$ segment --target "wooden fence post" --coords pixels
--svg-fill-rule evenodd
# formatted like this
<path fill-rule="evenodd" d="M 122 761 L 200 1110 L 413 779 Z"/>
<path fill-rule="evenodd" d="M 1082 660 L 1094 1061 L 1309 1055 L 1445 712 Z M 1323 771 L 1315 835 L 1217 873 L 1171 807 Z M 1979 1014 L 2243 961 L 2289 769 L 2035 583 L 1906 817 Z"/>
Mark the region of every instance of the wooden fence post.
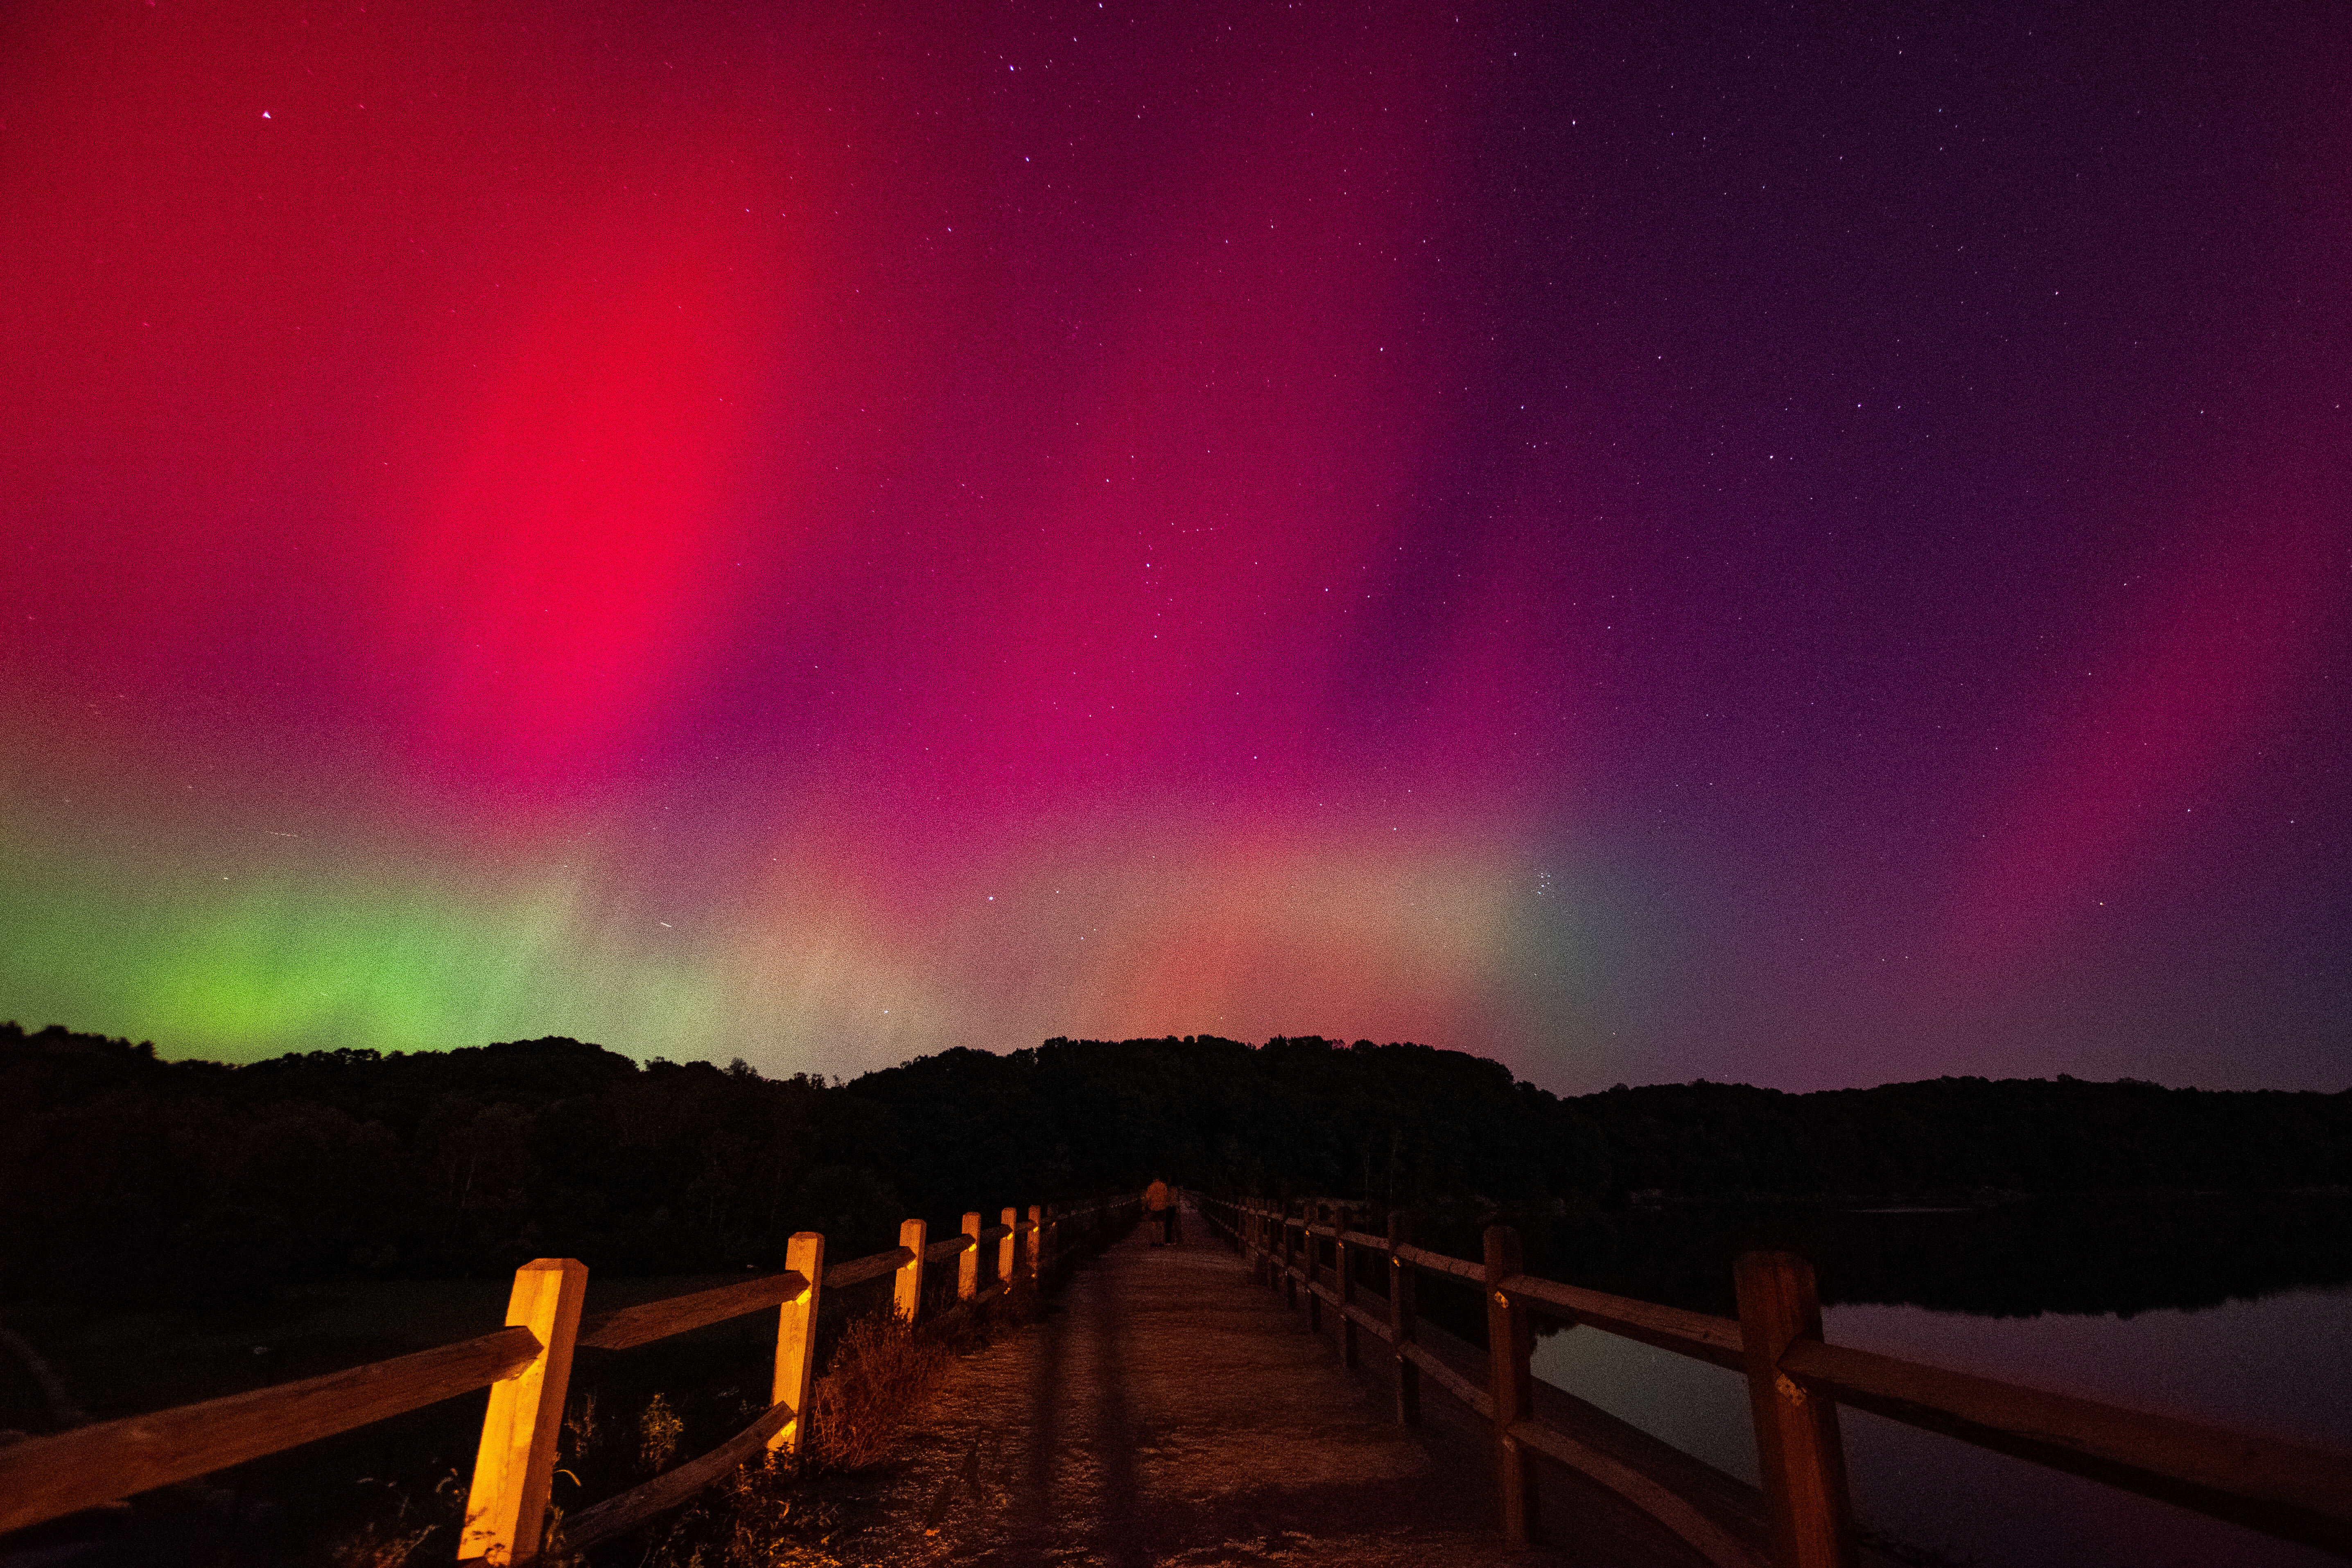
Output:
<path fill-rule="evenodd" d="M 1390 1317 L 1395 1363 L 1396 1417 L 1402 1426 L 1413 1426 L 1420 1425 L 1420 1368 L 1408 1355 L 1407 1348 L 1417 1341 L 1417 1318 L 1415 1300 L 1417 1268 L 1397 1255 L 1399 1246 L 1410 1242 L 1410 1227 L 1402 1214 L 1391 1213 L 1388 1222 L 1388 1277 Z"/>
<path fill-rule="evenodd" d="M 1289 1213 L 1289 1203 L 1283 1204 L 1280 1218 L 1282 1240 L 1281 1258 L 1282 1280 L 1286 1307 L 1295 1310 L 1297 1305 L 1297 1280 L 1292 1271 L 1297 1265 L 1297 1250 L 1295 1236 Z"/>
<path fill-rule="evenodd" d="M 962 1215 L 961 1234 L 970 1238 L 971 1244 L 958 1258 L 958 1300 L 969 1304 L 977 1297 L 980 1258 L 979 1234 L 982 1229 L 982 1215 L 976 1210 Z"/>
<path fill-rule="evenodd" d="M 458 1551 L 460 1560 L 480 1560 L 495 1568 L 529 1563 L 539 1555 L 588 1270 L 575 1259 L 539 1258 L 516 1270 L 505 1323 L 529 1328 L 541 1342 L 539 1356 L 491 1386 Z"/>
<path fill-rule="evenodd" d="M 928 1222 L 919 1218 L 902 1221 L 898 1246 L 911 1252 L 913 1256 L 895 1271 L 893 1306 L 896 1316 L 909 1327 L 915 1324 L 919 1314 Z"/>
<path fill-rule="evenodd" d="M 1005 1228 L 1005 1235 L 1000 1239 L 996 1278 L 999 1284 L 1009 1287 L 1014 1276 L 1016 1268 L 1016 1249 L 1019 1232 L 1017 1209 L 1006 1206 L 1001 1213 L 1000 1224 Z"/>
<path fill-rule="evenodd" d="M 781 1305 L 771 1404 L 785 1404 L 793 1413 L 793 1418 L 768 1439 L 768 1452 L 797 1456 L 804 1452 L 811 1427 L 817 1319 L 824 1268 L 824 1237 L 818 1232 L 798 1232 L 788 1240 L 787 1269 L 801 1275 L 807 1283 L 803 1293 Z"/>
<path fill-rule="evenodd" d="M 1353 1268 L 1346 1238 L 1347 1222 L 1342 1218 L 1336 1226 L 1341 1233 L 1333 1242 L 1334 1265 L 1342 1364 L 1351 1371 L 1359 1365 L 1358 1326 L 1349 1312 L 1353 1303 L 1352 1274 Z"/>
<path fill-rule="evenodd" d="M 1495 1226 L 1485 1231 L 1484 1243 L 1491 1399 L 1494 1405 L 1495 1454 L 1503 1527 L 1508 1546 L 1517 1550 L 1538 1539 L 1535 1455 L 1510 1434 L 1514 1424 L 1532 1417 L 1531 1327 L 1526 1307 L 1498 1289 L 1505 1279 L 1524 1272 L 1521 1241 L 1515 1227 Z"/>
<path fill-rule="evenodd" d="M 1030 1237 L 1029 1266 L 1032 1280 L 1042 1285 L 1042 1268 L 1045 1239 L 1043 1223 L 1044 1208 L 1042 1205 L 1032 1205 L 1028 1210 L 1028 1229 Z"/>
<path fill-rule="evenodd" d="M 1835 1404 L 1809 1393 L 1778 1370 L 1780 1357 L 1797 1339 L 1821 1339 L 1822 1322 L 1813 1269 L 1804 1258 L 1789 1253 L 1755 1252 L 1738 1258 L 1735 1279 L 1758 1455 L 1771 1531 L 1775 1568 L 1853 1568 L 1859 1557 Z"/>
<path fill-rule="evenodd" d="M 1318 1280 L 1321 1240 L 1312 1228 L 1328 1206 L 1311 1200 L 1304 1205 L 1304 1222 L 1301 1232 L 1305 1256 L 1305 1275 L 1304 1289 L 1307 1330 L 1313 1333 L 1319 1333 L 1322 1320 L 1321 1300 L 1315 1288 Z"/>

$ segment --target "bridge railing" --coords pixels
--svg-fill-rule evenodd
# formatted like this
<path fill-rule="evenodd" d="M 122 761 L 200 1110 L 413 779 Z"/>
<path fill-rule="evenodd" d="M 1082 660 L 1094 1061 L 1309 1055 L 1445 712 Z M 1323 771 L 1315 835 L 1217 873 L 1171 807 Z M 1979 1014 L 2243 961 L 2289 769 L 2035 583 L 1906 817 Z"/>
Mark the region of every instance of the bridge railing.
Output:
<path fill-rule="evenodd" d="M 1745 1254 L 1734 1268 L 1738 1318 L 1719 1318 L 1571 1286 L 1525 1273 L 1518 1234 L 1508 1226 L 1488 1228 L 1479 1261 L 1413 1246 L 1395 1215 L 1382 1236 L 1347 1227 L 1337 1205 L 1297 1215 L 1267 1202 L 1195 1199 L 1243 1252 L 1255 1277 L 1304 1303 L 1311 1328 L 1334 1312 L 1343 1363 L 1357 1365 L 1360 1333 L 1386 1342 L 1393 1363 L 1397 1419 L 1417 1424 L 1424 1375 L 1492 1424 L 1504 1532 L 1516 1547 L 1538 1534 L 1533 1462 L 1540 1455 L 1580 1472 L 1648 1513 L 1712 1563 L 1751 1568 L 1760 1561 L 1748 1542 L 1654 1479 L 1535 1415 L 1531 1312 L 1602 1330 L 1740 1373 L 1747 1379 L 1774 1568 L 1855 1563 L 1858 1552 L 1836 1410 L 1842 1405 L 2190 1509 L 2280 1538 L 2352 1558 L 2352 1457 L 1824 1342 L 1813 1269 L 1801 1257 L 1775 1251 Z M 1417 1342 L 1416 1281 L 1423 1273 L 1452 1277 L 1481 1290 L 1485 1302 L 1489 1363 L 1482 1384 Z M 1355 1287 L 1358 1253 L 1376 1254 L 1390 1284 L 1381 1312 L 1367 1310 Z"/>
<path fill-rule="evenodd" d="M 582 1318 L 589 1269 L 572 1258 L 539 1258 L 515 1271 L 504 1327 L 489 1334 L 314 1378 L 16 1442 L 0 1448 L 0 1534 L 264 1457 L 486 1387 L 490 1391 L 457 1555 L 461 1562 L 524 1565 L 540 1554 L 573 1355 L 578 1348 L 626 1350 L 772 1307 L 780 1308 L 770 1405 L 733 1437 L 627 1491 L 564 1520 L 564 1544 L 582 1550 L 635 1528 L 763 1452 L 796 1457 L 805 1449 L 815 1373 L 818 1304 L 824 1293 L 893 1276 L 893 1311 L 910 1325 L 921 1315 L 925 1267 L 957 1259 L 956 1301 L 933 1320 L 941 1322 L 997 1295 L 1024 1276 L 1036 1281 L 1083 1221 L 1093 1235 L 1141 1199 L 1129 1194 L 1063 1210 L 1003 1208 L 999 1224 L 983 1227 L 979 1212 L 964 1214 L 960 1235 L 928 1243 L 924 1220 L 904 1221 L 897 1247 L 827 1265 L 823 1235 L 805 1231 L 791 1237 L 783 1272 Z M 980 1258 L 990 1242 L 997 1244 L 993 1279 L 982 1287 Z"/>

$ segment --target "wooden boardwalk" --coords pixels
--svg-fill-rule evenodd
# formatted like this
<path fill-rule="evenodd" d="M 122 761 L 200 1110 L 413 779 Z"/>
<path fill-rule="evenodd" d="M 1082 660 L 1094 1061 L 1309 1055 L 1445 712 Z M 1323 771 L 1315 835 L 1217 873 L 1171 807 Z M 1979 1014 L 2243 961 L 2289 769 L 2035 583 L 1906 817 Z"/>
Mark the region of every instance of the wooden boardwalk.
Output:
<path fill-rule="evenodd" d="M 1432 1390 L 1425 1426 L 1410 1432 L 1397 1426 L 1381 1362 L 1351 1374 L 1274 1292 L 1252 1284 L 1238 1256 L 1191 1213 L 1181 1246 L 1153 1248 L 1142 1228 L 1069 1278 L 1046 1321 L 1010 1333 L 961 1363 L 932 1417 L 913 1432 L 873 1521 L 836 1546 L 851 1563 L 1090 1565 L 1122 1568 L 1292 1563 L 1429 1564 L 1441 1568 L 1558 1563 L 1653 1564 L 1690 1561 L 1660 1531 L 1601 1499 L 1597 1516 L 1567 1491 L 1546 1497 L 1574 1552 L 1507 1552 L 1498 1526 L 1485 1424 Z"/>

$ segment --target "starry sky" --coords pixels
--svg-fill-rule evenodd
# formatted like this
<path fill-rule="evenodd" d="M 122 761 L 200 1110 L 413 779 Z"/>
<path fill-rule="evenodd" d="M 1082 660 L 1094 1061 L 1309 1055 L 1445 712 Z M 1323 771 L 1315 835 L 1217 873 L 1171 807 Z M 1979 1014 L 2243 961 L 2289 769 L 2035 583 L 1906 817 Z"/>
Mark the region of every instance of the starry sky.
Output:
<path fill-rule="evenodd" d="M 1171 1033 L 1405 1039 L 1489 1055 L 1558 1092 L 1704 1077 L 1808 1089 L 1964 1072 L 2335 1089 L 2352 1081 L 2352 12 L 2339 6 L 1183 4 L 765 5 L 90 0 L 8 8 L 0 51 L 0 1016 L 154 1039 L 164 1054 L 243 1060 L 332 1045 L 413 1050 L 564 1033 L 633 1053 L 848 1075 L 937 1049 Z"/>

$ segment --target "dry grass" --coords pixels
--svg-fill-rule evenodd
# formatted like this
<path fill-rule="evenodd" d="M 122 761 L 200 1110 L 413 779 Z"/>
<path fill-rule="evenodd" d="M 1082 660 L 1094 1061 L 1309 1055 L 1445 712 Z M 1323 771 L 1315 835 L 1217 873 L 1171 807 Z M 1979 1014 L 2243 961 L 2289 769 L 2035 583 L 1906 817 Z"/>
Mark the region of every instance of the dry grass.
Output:
<path fill-rule="evenodd" d="M 953 1352 L 938 1340 L 917 1334 L 897 1317 L 885 1314 L 856 1320 L 845 1329 L 827 1371 L 816 1384 L 812 1434 L 818 1457 L 837 1468 L 858 1469 L 887 1458 L 898 1432 L 922 1416 L 946 1380 Z"/>
<path fill-rule="evenodd" d="M 432 1523 L 407 1527 L 404 1521 L 390 1523 L 372 1522 L 355 1535 L 330 1548 L 333 1568 L 404 1568 L 415 1552 L 437 1531 Z"/>
<path fill-rule="evenodd" d="M 638 1463 L 640 1474 L 650 1478 L 667 1468 L 683 1434 L 685 1422 L 671 1408 L 663 1394 L 656 1392 L 641 1415 L 638 1426 Z"/>

